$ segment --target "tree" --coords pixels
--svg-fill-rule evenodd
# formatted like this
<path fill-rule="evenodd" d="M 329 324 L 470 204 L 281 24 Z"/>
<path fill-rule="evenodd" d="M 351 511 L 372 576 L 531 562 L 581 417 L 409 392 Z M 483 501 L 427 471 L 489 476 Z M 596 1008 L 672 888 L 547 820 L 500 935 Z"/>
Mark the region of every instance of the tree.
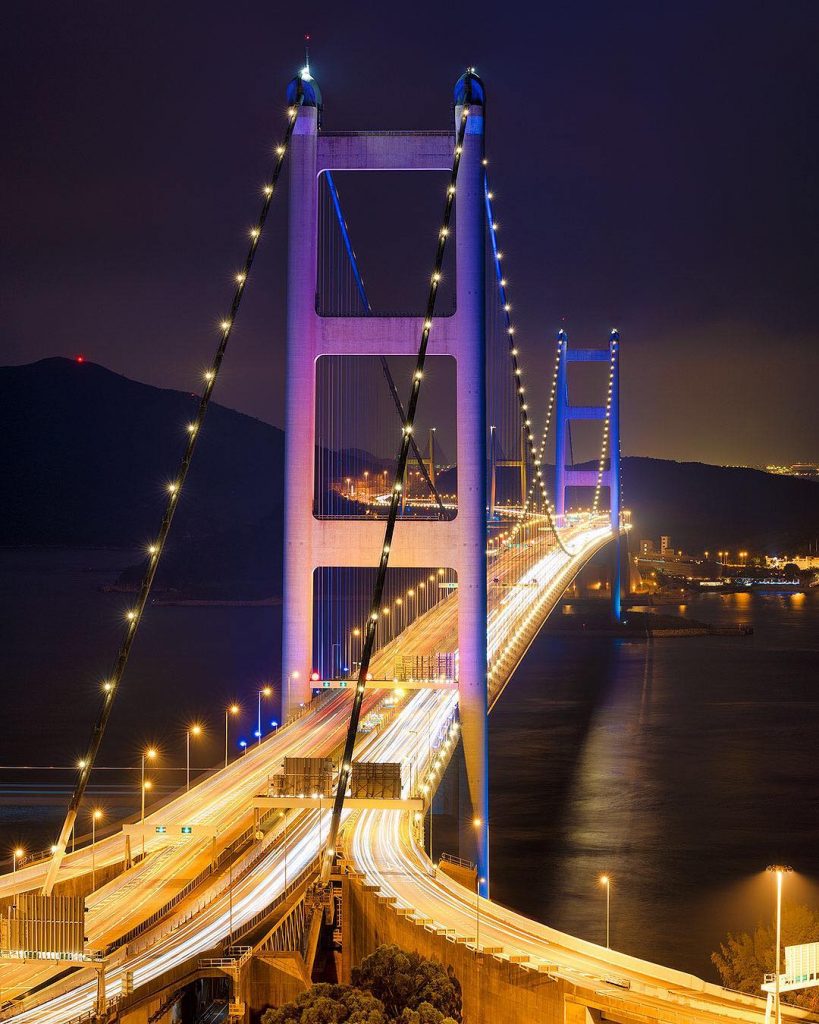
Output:
<path fill-rule="evenodd" d="M 458 1024 L 451 1016 L 445 1016 L 437 1009 L 428 1003 L 424 1002 L 416 1009 L 405 1008 L 396 1020 L 396 1024 Z"/>
<path fill-rule="evenodd" d="M 721 944 L 719 952 L 713 953 L 711 958 L 718 971 L 723 982 L 727 987 L 759 995 L 765 974 L 775 970 L 775 924 L 766 925 L 758 924 L 752 933 L 729 934 L 725 942 Z M 783 907 L 782 922 L 782 946 L 802 944 L 819 941 L 819 914 L 807 906 L 788 904 Z M 819 988 L 786 993 L 783 1000 L 819 1012 Z"/>
<path fill-rule="evenodd" d="M 262 1024 L 391 1024 L 382 1002 L 370 993 L 355 987 L 345 985 L 317 984 L 307 991 L 298 995 L 295 1000 L 277 1008 L 267 1010 L 262 1017 Z"/>
<path fill-rule="evenodd" d="M 403 951 L 396 945 L 382 945 L 362 961 L 360 967 L 353 969 L 352 984 L 369 992 L 382 1003 L 389 1017 L 405 1024 L 405 1018 L 401 1016 L 405 1010 L 416 1011 L 418 1015 L 406 1017 L 407 1024 L 440 1024 L 440 1019 L 449 1018 L 456 1022 L 461 1022 L 462 1006 L 461 987 L 451 967 L 445 968 L 440 962 L 426 958 L 417 953 Z M 442 1018 L 430 1017 L 430 1011 L 438 1011 Z"/>

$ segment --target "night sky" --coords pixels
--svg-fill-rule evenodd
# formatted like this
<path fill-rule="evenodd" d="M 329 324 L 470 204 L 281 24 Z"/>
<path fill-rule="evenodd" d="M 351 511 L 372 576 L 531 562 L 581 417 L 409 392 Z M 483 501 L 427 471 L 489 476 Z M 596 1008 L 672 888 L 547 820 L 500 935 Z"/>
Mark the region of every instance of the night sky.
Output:
<path fill-rule="evenodd" d="M 2 362 L 21 363 L 52 355 L 78 355 L 150 384 L 192 389 L 210 356 L 270 165 L 270 152 L 282 132 L 285 84 L 302 62 L 302 35 L 311 33 L 311 67 L 324 93 L 326 129 L 445 128 L 450 124 L 451 86 L 466 65 L 475 64 L 489 91 L 487 146 L 524 365 L 546 370 L 555 329 L 565 325 L 574 344 L 604 344 L 611 325 L 623 333 L 623 453 L 745 465 L 819 458 L 816 388 L 819 377 L 819 60 L 819 4 L 808 2 L 625 3 L 416 5 L 313 2 L 304 6 L 264 3 L 27 3 L 6 3 L 0 37 L 4 70 L 2 170 Z M 217 400 L 279 425 L 283 423 L 284 197 L 279 197 L 216 394 Z M 361 224 L 361 245 L 370 245 L 378 224 Z"/>

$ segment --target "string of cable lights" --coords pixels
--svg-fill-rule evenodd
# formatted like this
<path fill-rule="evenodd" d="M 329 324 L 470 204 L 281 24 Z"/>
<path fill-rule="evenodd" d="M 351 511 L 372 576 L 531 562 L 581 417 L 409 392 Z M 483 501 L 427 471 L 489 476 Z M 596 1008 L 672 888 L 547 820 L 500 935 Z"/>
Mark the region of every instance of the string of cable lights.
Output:
<path fill-rule="evenodd" d="M 602 435 L 601 452 L 599 460 L 597 476 L 592 509 L 592 514 L 597 514 L 599 507 L 599 502 L 609 445 L 610 437 L 610 430 L 611 410 L 613 398 L 615 368 L 617 355 L 616 349 L 617 340 L 613 331 L 610 344 L 611 348 L 609 364 L 609 375 Z"/>
<path fill-rule="evenodd" d="M 518 520 L 504 536 L 504 543 L 511 544 L 525 526 L 536 490 L 540 493 L 541 504 L 548 523 L 558 544 L 565 554 L 571 554 L 561 538 L 553 518 L 554 508 L 549 496 L 542 470 L 542 458 L 554 401 L 558 366 L 556 365 L 552 380 L 546 426 L 541 446 L 541 455 L 537 454 L 535 441 L 523 378 L 519 348 L 515 340 L 515 328 L 512 316 L 512 307 L 508 294 L 508 283 L 501 266 L 503 254 L 498 247 L 497 233 L 499 229 L 494 213 L 494 195 L 490 188 L 487 172 L 484 178 L 484 192 L 490 242 L 495 268 L 501 307 L 504 314 L 513 378 L 517 395 L 522 430 L 524 434 L 526 452 L 533 460 L 535 477 Z"/>
<path fill-rule="evenodd" d="M 321 879 L 325 884 L 329 879 L 335 853 L 365 689 L 382 603 L 382 597 L 389 561 L 390 550 L 401 502 L 401 494 L 410 447 L 410 441 L 422 383 L 429 339 L 455 200 L 458 172 L 472 99 L 472 72 L 464 77 L 466 93 L 457 132 L 449 183 L 447 187 L 441 228 L 438 233 L 437 247 L 433 270 L 430 280 L 425 314 L 397 460 L 383 544 L 367 620 L 357 684 L 355 689 L 330 826 L 321 866 Z"/>
<path fill-rule="evenodd" d="M 186 428 L 188 437 L 176 477 L 167 483 L 167 500 L 160 526 L 146 553 L 146 565 L 134 605 L 125 613 L 126 625 L 112 672 L 102 685 L 103 696 L 86 754 L 78 763 L 78 775 L 59 838 L 53 849 L 53 854 L 43 891 L 48 894 L 52 888 L 69 840 L 111 712 L 138 631 L 185 482 L 238 312 L 284 163 L 302 100 L 300 87 L 296 102 L 288 108 L 284 139 L 275 149 L 276 157 L 269 180 L 262 188 L 263 199 L 260 212 L 254 226 L 250 230 L 250 241 L 242 268 L 235 276 L 235 287 L 227 316 L 219 323 L 219 339 L 211 364 L 205 372 L 196 415 Z"/>

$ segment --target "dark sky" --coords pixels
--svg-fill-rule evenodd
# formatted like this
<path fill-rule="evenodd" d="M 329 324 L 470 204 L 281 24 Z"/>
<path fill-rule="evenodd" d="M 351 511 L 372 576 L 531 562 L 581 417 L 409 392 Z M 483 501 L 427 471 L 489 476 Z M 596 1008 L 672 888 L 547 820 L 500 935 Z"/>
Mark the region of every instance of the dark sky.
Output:
<path fill-rule="evenodd" d="M 603 344 L 612 324 L 623 336 L 623 449 L 629 454 L 747 464 L 819 458 L 819 291 L 816 286 L 819 263 L 819 4 L 808 2 L 469 4 L 312 3 L 304 6 L 269 3 L 26 3 L 5 3 L 2 27 L 2 360 L 10 363 L 79 352 L 124 374 L 159 385 L 190 389 L 208 360 L 269 166 L 269 152 L 282 131 L 284 85 L 301 63 L 302 35 L 312 33 L 312 69 L 325 94 L 325 128 L 445 128 L 449 123 L 452 84 L 467 63 L 476 65 L 488 88 L 488 152 L 526 367 L 546 367 L 555 328 L 565 323 L 574 343 Z M 218 401 L 282 424 L 284 202 L 279 199 L 217 393 Z"/>

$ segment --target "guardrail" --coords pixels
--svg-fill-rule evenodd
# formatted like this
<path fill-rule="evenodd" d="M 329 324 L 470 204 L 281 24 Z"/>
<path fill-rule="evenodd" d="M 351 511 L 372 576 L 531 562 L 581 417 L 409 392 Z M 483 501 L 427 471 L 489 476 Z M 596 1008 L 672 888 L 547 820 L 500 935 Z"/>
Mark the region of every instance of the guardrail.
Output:
<path fill-rule="evenodd" d="M 236 970 L 240 970 L 243 965 L 251 958 L 253 950 L 252 946 L 241 945 L 229 947 L 227 951 L 228 955 L 220 958 L 204 958 L 199 960 L 199 965 L 200 969 L 210 969 L 214 968 Z"/>
<path fill-rule="evenodd" d="M 440 861 L 473 871 L 476 870 L 476 864 L 468 859 L 462 858 L 445 852 L 440 855 Z"/>

